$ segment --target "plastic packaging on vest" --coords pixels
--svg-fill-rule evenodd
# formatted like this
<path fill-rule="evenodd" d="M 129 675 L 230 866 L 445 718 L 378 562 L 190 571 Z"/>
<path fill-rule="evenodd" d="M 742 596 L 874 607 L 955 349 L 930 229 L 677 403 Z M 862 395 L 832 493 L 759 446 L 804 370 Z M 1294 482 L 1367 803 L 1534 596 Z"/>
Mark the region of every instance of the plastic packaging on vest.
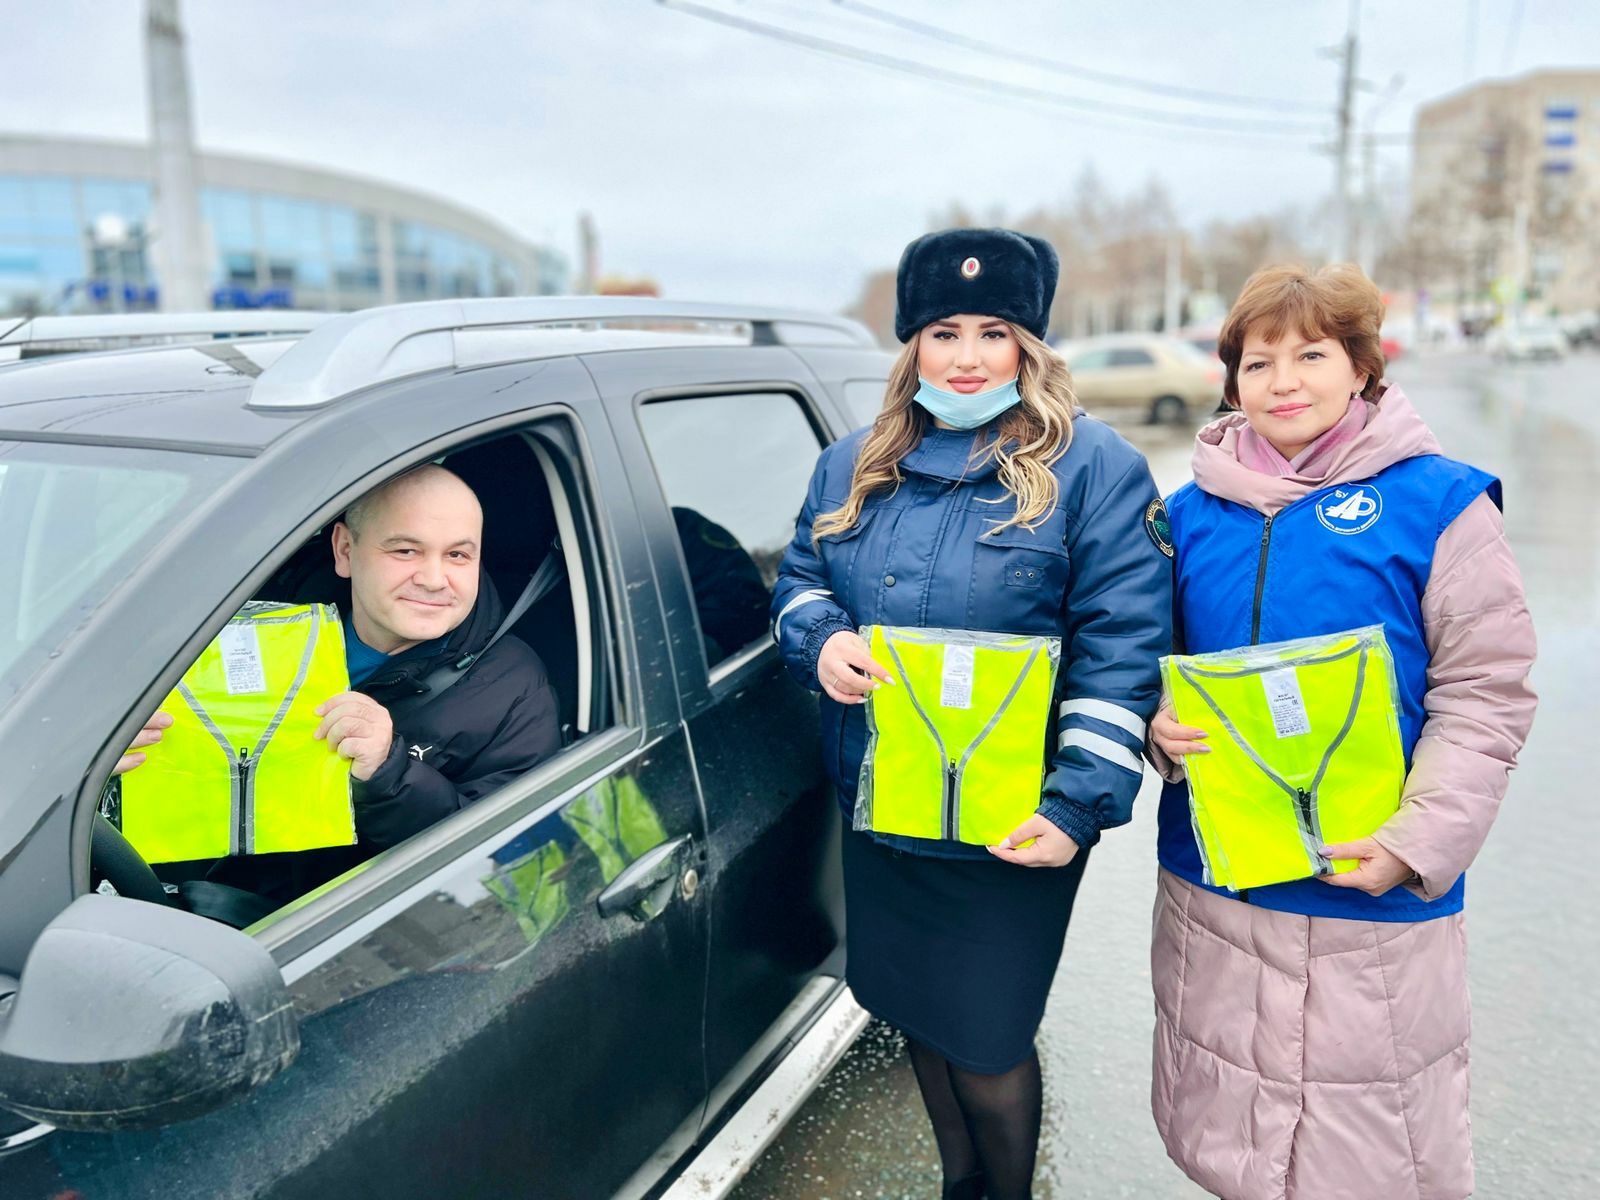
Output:
<path fill-rule="evenodd" d="M 1190 813 L 1207 884 L 1238 890 L 1353 869 L 1354 861 L 1324 859 L 1319 847 L 1367 837 L 1397 810 L 1406 772 L 1398 722 L 1398 697 L 1392 658 L 1380 626 L 1369 626 L 1343 633 L 1162 660 L 1163 680 L 1180 723 L 1207 729 L 1210 754 L 1190 756 L 1186 763 Z"/>
<path fill-rule="evenodd" d="M 868 740 L 861 767 L 852 827 L 878 833 L 986 844 L 998 843 L 1038 807 L 1061 643 L 1058 638 L 914 627 L 864 626 L 861 631 L 875 659 L 888 669 L 896 682 L 873 691 L 866 706 Z"/>
<path fill-rule="evenodd" d="M 350 783 L 350 764 L 326 741 L 312 737 L 321 720 L 314 708 L 349 687 L 342 626 L 334 605 L 296 606 L 252 601 L 206 647 L 159 708 L 174 719 L 143 764 L 122 777 L 122 832 L 148 862 L 168 862 L 348 845 L 356 841 Z"/>

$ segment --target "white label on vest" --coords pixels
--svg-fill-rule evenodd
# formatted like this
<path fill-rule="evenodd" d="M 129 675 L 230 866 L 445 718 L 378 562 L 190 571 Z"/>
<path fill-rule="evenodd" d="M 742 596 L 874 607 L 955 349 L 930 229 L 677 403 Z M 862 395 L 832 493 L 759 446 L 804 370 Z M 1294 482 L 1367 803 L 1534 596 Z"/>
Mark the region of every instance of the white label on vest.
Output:
<path fill-rule="evenodd" d="M 1310 733 L 1309 720 L 1294 667 L 1263 673 L 1261 677 L 1277 737 L 1282 738 Z"/>
<path fill-rule="evenodd" d="M 944 648 L 941 696 L 941 707 L 967 709 L 971 707 L 975 652 L 975 647 L 947 644 Z"/>
<path fill-rule="evenodd" d="M 257 631 L 252 624 L 231 624 L 224 628 L 218 638 L 225 675 L 226 690 L 231 695 L 258 694 L 267 690 Z"/>

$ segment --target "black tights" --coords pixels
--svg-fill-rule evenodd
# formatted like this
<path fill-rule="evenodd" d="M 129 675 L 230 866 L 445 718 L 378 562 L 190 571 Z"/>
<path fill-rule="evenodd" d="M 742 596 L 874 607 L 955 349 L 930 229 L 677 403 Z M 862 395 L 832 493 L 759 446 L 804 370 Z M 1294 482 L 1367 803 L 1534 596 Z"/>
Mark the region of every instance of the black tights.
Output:
<path fill-rule="evenodd" d="M 943 1171 L 945 1200 L 1029 1200 L 1042 1119 L 1042 1076 L 1037 1053 L 1002 1075 L 984 1075 L 955 1066 L 935 1051 L 909 1038 L 907 1042 L 920 1090 L 933 1125 Z"/>

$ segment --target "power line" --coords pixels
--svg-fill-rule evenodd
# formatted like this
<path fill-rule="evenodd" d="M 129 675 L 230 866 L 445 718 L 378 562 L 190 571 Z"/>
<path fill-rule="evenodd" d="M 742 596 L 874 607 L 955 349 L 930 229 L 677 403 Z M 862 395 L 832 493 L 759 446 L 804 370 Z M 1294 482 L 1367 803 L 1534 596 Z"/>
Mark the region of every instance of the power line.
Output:
<path fill-rule="evenodd" d="M 930 65 L 742 17 L 685 0 L 657 0 L 662 5 L 694 17 L 822 53 L 947 84 L 971 88 L 991 96 L 998 95 L 1088 114 L 1092 118 L 1132 120 L 1228 136 L 1304 139 L 1308 133 L 1323 132 L 1325 127 L 1314 123 L 1291 125 L 1171 112 L 1128 105 L 1097 102 L 1046 89 L 1016 84 Z"/>
<path fill-rule="evenodd" d="M 938 41 L 1036 67 L 1040 69 L 1093 82 L 1196 102 L 1284 111 L 1323 112 L 1324 106 L 1308 102 L 1288 101 L 1265 97 L 1256 97 L 1171 85 L 1093 69 L 1051 58 L 1020 51 L 1013 47 L 968 37 L 949 29 L 920 21 L 856 0 L 831 0 L 836 6 L 880 22 Z"/>

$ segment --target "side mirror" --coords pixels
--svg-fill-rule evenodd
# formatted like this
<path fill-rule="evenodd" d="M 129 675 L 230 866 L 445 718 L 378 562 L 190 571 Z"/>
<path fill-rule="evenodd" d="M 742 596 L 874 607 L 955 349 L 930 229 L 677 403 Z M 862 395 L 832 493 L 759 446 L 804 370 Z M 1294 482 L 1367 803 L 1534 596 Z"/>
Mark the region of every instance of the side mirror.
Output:
<path fill-rule="evenodd" d="M 273 1077 L 293 1061 L 299 1050 L 298 1025 L 284 980 L 266 949 L 240 932 L 171 907 L 91 893 L 79 898 L 45 928 L 29 953 L 14 996 L 0 1002 L 0 1106 L 66 1130 L 99 1131 L 156 1127 L 209 1112 Z"/>

